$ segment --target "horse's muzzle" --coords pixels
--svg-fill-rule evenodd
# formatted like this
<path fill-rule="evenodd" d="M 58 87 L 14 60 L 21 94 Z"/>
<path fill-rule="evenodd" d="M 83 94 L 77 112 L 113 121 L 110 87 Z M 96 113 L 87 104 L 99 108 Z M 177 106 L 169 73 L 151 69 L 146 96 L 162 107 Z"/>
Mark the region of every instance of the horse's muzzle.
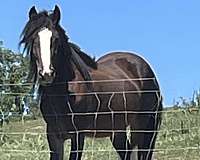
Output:
<path fill-rule="evenodd" d="M 44 74 L 44 75 L 40 73 L 42 72 L 39 72 L 39 83 L 44 86 L 48 85 L 52 83 L 53 83 L 53 82 L 55 78 L 55 72 L 49 73 L 51 74 L 45 73 Z"/>

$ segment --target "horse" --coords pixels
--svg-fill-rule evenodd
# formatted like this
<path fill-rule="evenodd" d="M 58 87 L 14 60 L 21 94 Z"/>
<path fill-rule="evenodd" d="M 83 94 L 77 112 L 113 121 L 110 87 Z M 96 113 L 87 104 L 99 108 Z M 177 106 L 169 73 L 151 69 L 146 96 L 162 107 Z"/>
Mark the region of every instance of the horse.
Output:
<path fill-rule="evenodd" d="M 38 87 L 38 94 L 40 98 L 40 106 L 41 112 L 46 123 L 46 130 L 50 153 L 50 160 L 63 160 L 64 142 L 67 139 L 71 139 L 71 143 L 70 160 L 80 160 L 83 152 L 84 140 L 86 136 L 97 138 L 110 137 L 112 144 L 119 156 L 123 160 L 130 160 L 134 149 L 137 148 L 137 160 L 150 160 L 154 151 L 157 134 L 162 118 L 161 114 L 162 110 L 162 98 L 158 82 L 149 64 L 141 57 L 136 54 L 128 52 L 113 52 L 100 57 L 97 61 L 84 52 L 76 45 L 70 42 L 68 37 L 59 22 L 61 14 L 59 7 L 56 4 L 55 9 L 50 12 L 45 10 L 38 13 L 34 5 L 29 11 L 29 19 L 22 32 L 19 46 L 23 45 L 24 50 L 30 58 L 30 68 L 28 80 Z M 130 135 L 127 134 L 127 128 L 130 128 Z"/>

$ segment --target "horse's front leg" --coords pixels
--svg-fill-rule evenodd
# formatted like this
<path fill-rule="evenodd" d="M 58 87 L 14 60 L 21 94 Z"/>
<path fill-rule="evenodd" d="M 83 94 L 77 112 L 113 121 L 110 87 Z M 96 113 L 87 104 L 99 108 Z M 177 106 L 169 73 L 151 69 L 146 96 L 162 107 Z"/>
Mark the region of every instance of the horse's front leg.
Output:
<path fill-rule="evenodd" d="M 50 160 L 63 160 L 64 144 L 64 139 L 59 138 L 58 136 L 52 128 L 52 126 L 51 128 L 48 124 L 47 127 L 47 138 L 50 150 Z"/>
<path fill-rule="evenodd" d="M 84 143 L 84 139 L 85 137 L 83 133 L 78 133 L 78 132 L 74 134 L 71 139 L 71 149 L 70 156 L 70 160 L 81 160 L 82 153 L 83 151 Z"/>

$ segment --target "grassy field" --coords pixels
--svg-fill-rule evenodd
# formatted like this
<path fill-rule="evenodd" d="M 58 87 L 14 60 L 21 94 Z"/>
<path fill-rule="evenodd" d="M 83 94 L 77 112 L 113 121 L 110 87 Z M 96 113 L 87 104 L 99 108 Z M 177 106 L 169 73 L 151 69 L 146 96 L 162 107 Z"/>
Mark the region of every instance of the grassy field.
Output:
<path fill-rule="evenodd" d="M 187 111 L 173 110 L 167 110 L 169 111 L 163 114 L 163 121 L 159 135 L 156 144 L 155 159 L 160 160 L 199 160 L 200 154 L 200 112 L 195 112 L 191 113 Z M 36 120 L 25 120 L 24 124 L 20 121 L 16 122 L 12 122 L 0 129 L 0 160 L 44 160 L 48 159 L 49 155 L 48 151 L 48 147 L 45 135 L 45 125 L 42 119 Z M 117 159 L 117 155 L 113 149 L 111 144 L 108 139 L 94 139 L 87 138 L 85 148 L 84 146 L 85 151 L 83 155 L 83 159 L 86 160 L 91 159 L 106 160 L 108 159 L 113 160 Z M 65 146 L 65 159 L 67 159 L 69 153 L 70 141 L 66 141 Z M 17 132 L 23 133 L 25 134 L 16 134 Z"/>

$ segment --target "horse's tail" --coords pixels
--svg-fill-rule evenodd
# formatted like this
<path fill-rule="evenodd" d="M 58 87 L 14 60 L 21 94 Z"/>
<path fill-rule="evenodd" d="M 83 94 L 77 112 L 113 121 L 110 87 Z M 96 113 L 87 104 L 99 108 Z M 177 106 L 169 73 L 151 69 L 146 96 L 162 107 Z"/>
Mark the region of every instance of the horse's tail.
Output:
<path fill-rule="evenodd" d="M 161 96 L 160 98 L 157 110 L 157 126 L 155 126 L 155 129 L 160 129 L 160 126 L 162 121 L 162 117 L 163 103 L 163 99 Z"/>

